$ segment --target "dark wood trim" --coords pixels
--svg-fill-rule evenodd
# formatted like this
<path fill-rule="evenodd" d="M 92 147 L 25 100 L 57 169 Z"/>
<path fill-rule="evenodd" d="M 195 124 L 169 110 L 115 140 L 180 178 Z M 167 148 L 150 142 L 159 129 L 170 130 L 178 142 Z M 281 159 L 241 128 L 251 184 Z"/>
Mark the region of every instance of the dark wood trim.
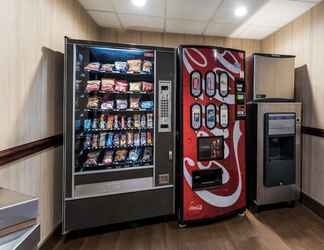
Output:
<path fill-rule="evenodd" d="M 309 127 L 304 127 L 303 125 L 302 129 L 302 133 L 304 134 L 320 137 L 324 137 L 324 129 Z"/>
<path fill-rule="evenodd" d="M 17 146 L 0 151 L 0 166 L 2 166 L 9 163 L 20 159 L 30 155 L 34 154 L 51 147 L 56 147 L 62 145 L 63 141 L 63 135 L 59 134 L 35 141 Z"/>
<path fill-rule="evenodd" d="M 41 250 L 51 250 L 55 248 L 57 248 L 57 244 L 63 239 L 64 239 L 64 236 L 62 236 L 62 223 L 59 223 L 52 232 L 52 233 L 49 234 L 39 247 L 38 249 Z"/>
<path fill-rule="evenodd" d="M 323 205 L 316 201 L 315 200 L 304 193 L 301 193 L 301 195 L 300 199 L 302 204 L 306 207 L 313 211 L 313 212 L 319 216 L 324 219 L 324 205 Z"/>

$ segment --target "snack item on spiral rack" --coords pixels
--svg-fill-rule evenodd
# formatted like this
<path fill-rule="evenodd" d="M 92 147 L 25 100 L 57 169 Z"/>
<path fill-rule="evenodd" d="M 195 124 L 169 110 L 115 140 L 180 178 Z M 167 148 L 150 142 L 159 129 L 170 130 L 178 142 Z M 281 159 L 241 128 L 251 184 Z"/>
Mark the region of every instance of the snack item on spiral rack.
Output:
<path fill-rule="evenodd" d="M 114 63 L 114 69 L 119 72 L 122 73 L 126 73 L 127 71 L 127 62 L 117 61 Z"/>
<path fill-rule="evenodd" d="M 128 107 L 128 103 L 127 99 L 117 99 L 116 102 L 116 108 L 122 110 L 127 109 Z"/>
<path fill-rule="evenodd" d="M 106 141 L 106 139 L 107 133 L 101 133 L 99 139 L 99 147 L 105 147 Z"/>
<path fill-rule="evenodd" d="M 140 114 L 134 114 L 133 116 L 134 128 L 140 128 Z"/>
<path fill-rule="evenodd" d="M 152 109 L 153 107 L 153 101 L 141 101 L 140 104 L 141 109 Z"/>
<path fill-rule="evenodd" d="M 113 145 L 113 146 L 118 147 L 119 147 L 120 143 L 120 135 L 121 134 L 118 133 L 114 134 Z"/>
<path fill-rule="evenodd" d="M 115 80 L 113 79 L 106 78 L 102 78 L 101 87 L 101 91 L 108 92 L 113 92 L 115 88 Z"/>
<path fill-rule="evenodd" d="M 133 144 L 133 133 L 131 132 L 127 132 L 127 144 L 128 146 L 132 146 Z"/>
<path fill-rule="evenodd" d="M 141 90 L 141 87 L 142 83 L 140 82 L 130 82 L 129 85 L 129 91 L 138 92 L 142 91 Z"/>
<path fill-rule="evenodd" d="M 97 129 L 98 127 L 98 120 L 96 117 L 94 120 L 93 118 L 92 125 L 92 129 Z"/>
<path fill-rule="evenodd" d="M 118 115 L 114 115 L 114 129 L 119 129 L 119 126 Z"/>
<path fill-rule="evenodd" d="M 85 138 L 84 144 L 84 148 L 88 148 L 91 147 L 91 135 L 89 134 L 87 134 Z"/>
<path fill-rule="evenodd" d="M 153 63 L 150 61 L 145 60 L 143 63 L 142 70 L 143 72 L 148 73 L 152 73 L 152 71 Z"/>
<path fill-rule="evenodd" d="M 147 144 L 152 145 L 153 142 L 152 133 L 151 131 L 147 131 L 146 140 L 147 140 Z"/>
<path fill-rule="evenodd" d="M 103 114 L 100 115 L 99 126 L 100 129 L 105 129 L 106 127 L 105 115 Z"/>
<path fill-rule="evenodd" d="M 126 121 L 125 115 L 121 115 L 120 122 L 120 127 L 123 129 L 127 128 L 126 127 L 126 123 L 125 119 Z"/>
<path fill-rule="evenodd" d="M 127 142 L 127 137 L 126 133 L 122 133 L 120 136 L 120 146 L 126 146 Z"/>
<path fill-rule="evenodd" d="M 114 116 L 112 115 L 108 115 L 107 120 L 106 128 L 108 129 L 112 129 L 113 127 L 114 120 Z"/>
<path fill-rule="evenodd" d="M 146 126 L 146 117 L 144 113 L 143 115 L 142 113 L 140 122 L 141 128 L 145 128 Z"/>
<path fill-rule="evenodd" d="M 120 149 L 116 150 L 115 154 L 115 158 L 114 160 L 118 162 L 125 161 L 127 156 L 127 150 L 125 149 Z"/>
<path fill-rule="evenodd" d="M 135 59 L 137 60 L 127 60 L 128 68 L 128 72 L 131 73 L 140 73 L 141 71 L 141 67 L 142 61 L 140 60 Z"/>
<path fill-rule="evenodd" d="M 98 137 L 100 137 L 96 134 L 95 134 L 92 136 L 91 145 L 93 148 L 97 148 L 98 146 Z"/>
<path fill-rule="evenodd" d="M 112 72 L 113 70 L 114 64 L 102 64 L 101 68 L 100 69 L 101 72 Z"/>
<path fill-rule="evenodd" d="M 86 92 L 89 92 L 87 93 L 98 91 L 100 88 L 100 81 L 98 80 L 88 80 L 87 83 L 86 88 Z"/>
<path fill-rule="evenodd" d="M 131 98 L 130 96 L 130 108 L 133 109 L 139 109 L 139 107 L 140 97 L 136 97 L 132 96 Z"/>
<path fill-rule="evenodd" d="M 153 128 L 153 114 L 151 113 L 147 113 L 147 127 L 149 128 Z"/>
<path fill-rule="evenodd" d="M 87 108 L 92 109 L 98 108 L 99 102 L 99 98 L 97 97 L 89 97 L 88 99 Z"/>
<path fill-rule="evenodd" d="M 87 130 L 91 129 L 92 122 L 91 119 L 85 119 L 84 122 L 84 126 L 83 126 L 85 130 Z"/>
<path fill-rule="evenodd" d="M 140 143 L 141 145 L 145 145 L 146 143 L 146 132 L 141 132 L 140 135 Z"/>
<path fill-rule="evenodd" d="M 113 139 L 114 135 L 111 131 L 106 138 L 106 147 L 112 147 L 113 145 Z"/>
<path fill-rule="evenodd" d="M 132 118 L 133 117 L 129 116 L 127 118 L 127 128 L 132 128 Z"/>
<path fill-rule="evenodd" d="M 92 62 L 90 63 L 84 67 L 84 70 L 91 71 L 99 71 L 100 65 L 100 63 L 98 62 Z"/>
<path fill-rule="evenodd" d="M 152 83 L 143 81 L 142 84 L 142 91 L 147 92 L 151 92 L 153 89 L 153 84 Z"/>
<path fill-rule="evenodd" d="M 114 101 L 112 100 L 107 99 L 109 98 L 104 98 L 101 104 L 101 109 L 106 110 L 110 110 L 114 108 Z"/>
<path fill-rule="evenodd" d="M 150 147 L 146 147 L 144 150 L 142 158 L 142 162 L 143 161 L 147 162 L 152 160 L 153 152 L 152 153 L 152 148 Z"/>
<path fill-rule="evenodd" d="M 113 161 L 113 151 L 109 150 L 105 152 L 102 163 L 105 165 L 112 165 Z"/>
<path fill-rule="evenodd" d="M 123 92 L 123 93 L 128 91 L 128 82 L 124 80 L 116 80 L 115 83 L 115 90 L 119 92 Z"/>
<path fill-rule="evenodd" d="M 129 151 L 128 158 L 126 158 L 130 161 L 133 161 L 134 162 L 138 160 L 140 155 L 140 150 L 138 149 L 133 149 Z"/>
<path fill-rule="evenodd" d="M 95 152 L 90 152 L 87 154 L 87 158 L 85 162 L 86 165 L 95 165 L 97 164 L 97 160 L 100 153 L 100 151 L 93 151 Z"/>
<path fill-rule="evenodd" d="M 140 146 L 140 135 L 137 131 L 135 134 L 134 132 L 133 138 L 133 142 L 134 146 Z"/>

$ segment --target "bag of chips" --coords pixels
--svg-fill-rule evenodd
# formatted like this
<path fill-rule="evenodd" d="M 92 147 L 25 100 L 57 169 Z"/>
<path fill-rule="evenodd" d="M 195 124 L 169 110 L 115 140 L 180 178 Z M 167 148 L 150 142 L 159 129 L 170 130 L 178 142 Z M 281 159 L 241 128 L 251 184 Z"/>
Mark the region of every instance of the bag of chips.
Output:
<path fill-rule="evenodd" d="M 146 117 L 144 113 L 143 115 L 142 113 L 140 122 L 141 128 L 145 128 L 146 126 Z"/>
<path fill-rule="evenodd" d="M 141 145 L 145 145 L 146 143 L 146 132 L 141 132 L 140 137 L 140 143 Z"/>
<path fill-rule="evenodd" d="M 129 85 L 129 91 L 138 92 L 140 92 L 142 88 L 142 83 L 140 82 L 130 82 Z"/>
<path fill-rule="evenodd" d="M 123 132 L 120 136 L 120 146 L 126 146 L 127 142 L 127 135 L 124 133 Z"/>
<path fill-rule="evenodd" d="M 126 158 L 130 161 L 133 161 L 134 162 L 138 160 L 140 155 L 140 150 L 138 149 L 133 149 L 129 151 L 128 158 Z"/>
<path fill-rule="evenodd" d="M 127 99 L 117 99 L 116 102 L 116 108 L 121 110 L 129 108 L 128 107 L 128 103 Z"/>
<path fill-rule="evenodd" d="M 115 80 L 113 79 L 106 78 L 102 78 L 101 85 L 101 91 L 108 92 L 113 92 L 115 88 Z"/>
<path fill-rule="evenodd" d="M 83 126 L 85 130 L 87 130 L 91 129 L 92 122 L 91 119 L 85 119 L 84 122 L 84 126 Z"/>
<path fill-rule="evenodd" d="M 127 71 L 127 62 L 116 61 L 114 64 L 114 66 L 115 70 L 122 73 L 126 73 Z"/>
<path fill-rule="evenodd" d="M 140 115 L 138 114 L 134 114 L 133 116 L 134 128 L 140 128 Z"/>
<path fill-rule="evenodd" d="M 100 65 L 100 63 L 98 62 L 91 62 L 93 63 L 89 63 L 86 67 L 85 65 L 84 70 L 91 71 L 99 71 Z"/>
<path fill-rule="evenodd" d="M 114 101 L 112 100 L 110 100 L 106 98 L 104 98 L 101 104 L 101 109 L 106 110 L 110 110 L 114 108 Z"/>
<path fill-rule="evenodd" d="M 140 60 L 129 60 L 127 61 L 128 67 L 128 72 L 135 73 L 140 73 L 141 71 L 141 67 L 142 61 Z"/>
<path fill-rule="evenodd" d="M 140 97 L 136 97 L 132 96 L 131 98 L 130 96 L 130 108 L 133 109 L 139 109 L 139 107 Z"/>
<path fill-rule="evenodd" d="M 153 114 L 151 113 L 147 113 L 147 128 L 153 128 Z"/>
<path fill-rule="evenodd" d="M 134 133 L 133 138 L 133 140 L 134 146 L 140 146 L 140 134 L 138 133 Z"/>
<path fill-rule="evenodd" d="M 100 81 L 98 80 L 89 80 L 88 82 L 87 80 L 86 92 L 89 92 L 87 93 L 98 91 L 100 88 Z"/>
<path fill-rule="evenodd" d="M 128 90 L 128 82 L 124 80 L 116 80 L 115 83 L 115 90 L 121 92 L 127 92 Z"/>
<path fill-rule="evenodd" d="M 152 160 L 152 154 L 153 156 L 152 148 L 150 147 L 146 147 L 144 150 L 142 158 L 142 162 L 143 161 L 147 162 Z"/>
<path fill-rule="evenodd" d="M 150 145 L 154 144 L 153 143 L 153 140 L 151 131 L 147 131 L 146 139 L 146 143 Z"/>
<path fill-rule="evenodd" d="M 153 101 L 141 101 L 140 103 L 140 107 L 143 109 L 152 109 L 153 107 Z"/>
<path fill-rule="evenodd" d="M 87 158 L 85 162 L 86 165 L 95 165 L 97 164 L 97 160 L 100 153 L 100 151 L 93 151 L 95 152 L 90 152 L 87 154 Z"/>
<path fill-rule="evenodd" d="M 88 99 L 87 108 L 92 109 L 98 108 L 99 102 L 99 98 L 97 97 L 89 97 Z"/>
<path fill-rule="evenodd" d="M 108 115 L 107 119 L 106 128 L 108 129 L 112 129 L 113 127 L 114 118 L 113 115 Z"/>
<path fill-rule="evenodd" d="M 127 144 L 128 146 L 132 146 L 133 144 L 133 133 L 131 132 L 127 132 Z"/>
<path fill-rule="evenodd" d="M 147 92 L 151 92 L 153 89 L 153 84 L 152 83 L 143 81 L 142 84 L 142 91 Z"/>
<path fill-rule="evenodd" d="M 109 150 L 105 152 L 102 162 L 104 165 L 111 165 L 113 162 L 113 151 Z"/>
<path fill-rule="evenodd" d="M 97 148 L 98 146 L 98 136 L 99 135 L 95 134 L 92 136 L 91 143 L 92 148 Z"/>
<path fill-rule="evenodd" d="M 113 138 L 114 134 L 110 132 L 106 138 L 106 147 L 112 147 L 113 145 Z"/>
<path fill-rule="evenodd" d="M 106 141 L 106 139 L 107 133 L 101 133 L 99 139 L 99 147 L 105 147 Z"/>
<path fill-rule="evenodd" d="M 152 73 L 152 71 L 153 63 L 150 61 L 145 60 L 143 63 L 142 70 L 143 72 L 148 73 Z"/>
<path fill-rule="evenodd" d="M 123 161 L 125 161 L 127 156 L 127 150 L 125 149 L 118 149 L 120 150 L 116 150 L 115 154 L 115 158 L 114 160 L 118 162 Z"/>
<path fill-rule="evenodd" d="M 113 70 L 114 64 L 103 64 L 100 69 L 101 72 L 112 72 Z"/>

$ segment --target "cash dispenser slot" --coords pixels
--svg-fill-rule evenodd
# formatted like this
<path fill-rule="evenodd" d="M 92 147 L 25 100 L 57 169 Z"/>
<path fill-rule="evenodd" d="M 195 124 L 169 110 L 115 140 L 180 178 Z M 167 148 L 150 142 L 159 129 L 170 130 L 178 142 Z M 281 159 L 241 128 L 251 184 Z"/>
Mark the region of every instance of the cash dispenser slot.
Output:
<path fill-rule="evenodd" d="M 220 185 L 222 185 L 222 178 L 223 170 L 219 167 L 214 169 L 210 169 L 196 170 L 192 171 L 192 189 L 195 190 L 199 190 L 211 188 L 214 188 Z"/>

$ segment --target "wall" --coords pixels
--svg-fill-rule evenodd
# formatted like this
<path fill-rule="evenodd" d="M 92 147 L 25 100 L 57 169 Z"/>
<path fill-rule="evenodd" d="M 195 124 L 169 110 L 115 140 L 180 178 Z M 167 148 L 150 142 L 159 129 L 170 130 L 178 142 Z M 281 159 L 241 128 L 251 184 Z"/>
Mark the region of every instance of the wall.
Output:
<path fill-rule="evenodd" d="M 261 46 L 260 41 L 256 40 L 240 39 L 236 39 L 221 37 L 206 36 L 192 35 L 176 34 L 166 33 L 148 32 L 130 31 L 121 31 L 113 29 L 103 29 L 100 33 L 100 40 L 105 41 L 119 43 L 130 43 L 150 45 L 154 46 L 169 47 L 176 47 L 183 44 L 207 45 L 241 49 L 246 51 L 248 55 L 254 52 L 260 52 Z"/>
<path fill-rule="evenodd" d="M 0 65 L 1 71 L 0 78 L 1 86 L 0 111 L 1 115 L 0 134 L 0 150 L 56 134 L 62 133 L 62 104 L 64 35 L 74 38 L 98 40 L 98 27 L 86 13 L 76 0 L 11 0 L 1 2 L 0 14 L 1 26 L 0 30 L 2 35 L 0 41 Z M 61 215 L 61 191 L 62 147 L 47 150 L 35 155 L 0 168 L 0 185 L 7 187 L 32 195 L 40 197 L 40 205 L 41 239 L 44 240 L 52 231 L 60 221 Z"/>
<path fill-rule="evenodd" d="M 324 59 L 324 2 L 321 2 L 311 10 L 262 41 L 261 47 L 264 52 L 274 53 L 291 54 L 297 55 L 296 60 L 296 92 L 298 99 L 303 102 L 303 125 L 316 128 L 324 128 L 324 117 L 323 113 L 324 101 L 324 86 L 323 81 Z M 302 188 L 305 193 L 324 205 L 324 192 L 323 188 L 324 182 L 324 153 L 324 139 L 307 135 L 303 135 L 303 161 Z"/>

